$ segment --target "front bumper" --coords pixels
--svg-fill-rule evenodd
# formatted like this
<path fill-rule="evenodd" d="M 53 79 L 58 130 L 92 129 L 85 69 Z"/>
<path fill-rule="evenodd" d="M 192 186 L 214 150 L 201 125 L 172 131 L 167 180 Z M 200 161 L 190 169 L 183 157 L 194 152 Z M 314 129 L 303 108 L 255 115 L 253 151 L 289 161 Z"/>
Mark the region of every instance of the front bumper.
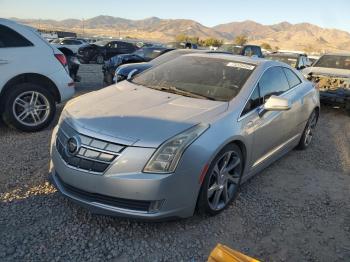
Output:
<path fill-rule="evenodd" d="M 164 175 L 127 172 L 115 172 L 115 164 L 108 169 L 104 174 L 94 174 L 73 168 L 67 165 L 61 157 L 53 145 L 52 154 L 52 164 L 51 173 L 52 181 L 55 186 L 63 195 L 84 206 L 94 213 L 116 216 L 127 217 L 148 220 L 161 220 L 171 218 L 183 218 L 192 216 L 194 212 L 199 188 L 198 180 L 193 180 L 190 175 L 186 172 L 179 174 L 172 174 Z M 118 160 L 122 162 L 127 159 L 122 155 Z M 129 164 L 133 166 L 133 158 L 128 158 Z"/>

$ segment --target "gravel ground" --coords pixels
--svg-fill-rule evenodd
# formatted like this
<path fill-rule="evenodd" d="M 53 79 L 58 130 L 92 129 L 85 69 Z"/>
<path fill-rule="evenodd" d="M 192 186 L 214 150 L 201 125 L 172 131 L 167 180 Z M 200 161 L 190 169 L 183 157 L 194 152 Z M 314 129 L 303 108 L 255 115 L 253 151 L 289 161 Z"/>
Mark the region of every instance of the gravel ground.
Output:
<path fill-rule="evenodd" d="M 204 217 L 196 215 L 190 219 L 158 223 L 147 223 L 118 218 L 94 215 L 65 199 L 48 182 L 49 142 L 52 127 L 39 133 L 25 134 L 7 128 L 0 124 L 0 261 L 204 261 L 218 242 L 222 243 L 264 261 L 350 261 L 350 119 L 342 110 L 324 107 L 313 144 L 305 151 L 293 151 L 243 185 L 239 197 L 227 210 L 215 217 Z M 100 68 L 92 65 L 83 65 L 81 72 L 84 81 L 77 86 L 79 93 L 96 89 L 101 85 L 101 76 L 96 73 Z"/>

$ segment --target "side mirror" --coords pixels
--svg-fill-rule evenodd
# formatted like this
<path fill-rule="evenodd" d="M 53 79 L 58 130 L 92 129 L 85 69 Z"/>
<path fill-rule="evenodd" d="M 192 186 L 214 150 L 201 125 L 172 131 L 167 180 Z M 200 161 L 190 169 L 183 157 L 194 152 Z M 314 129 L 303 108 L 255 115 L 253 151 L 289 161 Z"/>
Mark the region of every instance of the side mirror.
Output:
<path fill-rule="evenodd" d="M 286 111 L 290 109 L 291 107 L 290 103 L 288 99 L 272 95 L 265 103 L 259 113 L 260 116 L 262 116 L 265 112 L 270 111 Z"/>

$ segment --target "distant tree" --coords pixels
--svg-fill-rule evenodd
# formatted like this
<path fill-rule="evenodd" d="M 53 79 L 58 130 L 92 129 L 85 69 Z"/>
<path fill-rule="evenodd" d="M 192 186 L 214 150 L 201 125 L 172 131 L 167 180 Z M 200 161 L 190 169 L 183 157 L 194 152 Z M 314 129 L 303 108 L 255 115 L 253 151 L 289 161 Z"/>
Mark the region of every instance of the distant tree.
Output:
<path fill-rule="evenodd" d="M 189 36 L 185 34 L 182 33 L 180 34 L 175 37 L 175 41 L 179 43 L 184 42 L 189 42 L 194 44 L 198 44 L 199 42 L 199 37 L 193 36 Z"/>
<path fill-rule="evenodd" d="M 208 46 L 219 47 L 223 45 L 223 40 L 221 40 L 213 38 L 210 38 L 202 40 L 201 39 L 200 44 L 203 46 L 210 47 Z"/>
<path fill-rule="evenodd" d="M 234 43 L 237 45 L 243 46 L 244 45 L 248 42 L 248 40 L 247 36 L 243 35 L 239 35 L 234 39 Z"/>
<path fill-rule="evenodd" d="M 275 46 L 274 49 L 274 51 L 279 51 L 280 48 L 277 46 Z"/>
<path fill-rule="evenodd" d="M 270 44 L 266 43 L 262 43 L 261 46 L 263 49 L 268 50 L 272 50 L 272 46 L 271 48 Z"/>
<path fill-rule="evenodd" d="M 188 38 L 188 42 L 191 42 L 193 44 L 198 44 L 199 42 L 199 37 L 193 36 Z"/>
<path fill-rule="evenodd" d="M 175 39 L 176 42 L 187 42 L 188 36 L 184 34 L 180 34 L 176 36 Z"/>

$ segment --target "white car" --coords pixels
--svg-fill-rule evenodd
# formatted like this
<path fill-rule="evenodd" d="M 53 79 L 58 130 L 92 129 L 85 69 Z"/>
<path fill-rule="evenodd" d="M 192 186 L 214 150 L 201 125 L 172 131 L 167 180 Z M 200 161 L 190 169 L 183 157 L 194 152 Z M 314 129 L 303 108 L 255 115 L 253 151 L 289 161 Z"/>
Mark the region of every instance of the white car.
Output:
<path fill-rule="evenodd" d="M 75 54 L 77 53 L 79 48 L 88 44 L 87 42 L 79 39 L 71 38 L 60 38 L 52 41 L 51 44 L 58 48 L 60 47 L 64 47 L 69 49 Z"/>
<path fill-rule="evenodd" d="M 67 62 L 65 56 L 56 48 L 52 46 L 37 33 L 35 29 L 17 23 L 6 19 L 0 19 L 0 114 L 7 125 L 23 131 L 31 132 L 38 131 L 48 126 L 54 117 L 56 109 L 56 104 L 64 101 L 72 97 L 75 93 L 74 82 L 70 77 L 67 71 Z"/>

